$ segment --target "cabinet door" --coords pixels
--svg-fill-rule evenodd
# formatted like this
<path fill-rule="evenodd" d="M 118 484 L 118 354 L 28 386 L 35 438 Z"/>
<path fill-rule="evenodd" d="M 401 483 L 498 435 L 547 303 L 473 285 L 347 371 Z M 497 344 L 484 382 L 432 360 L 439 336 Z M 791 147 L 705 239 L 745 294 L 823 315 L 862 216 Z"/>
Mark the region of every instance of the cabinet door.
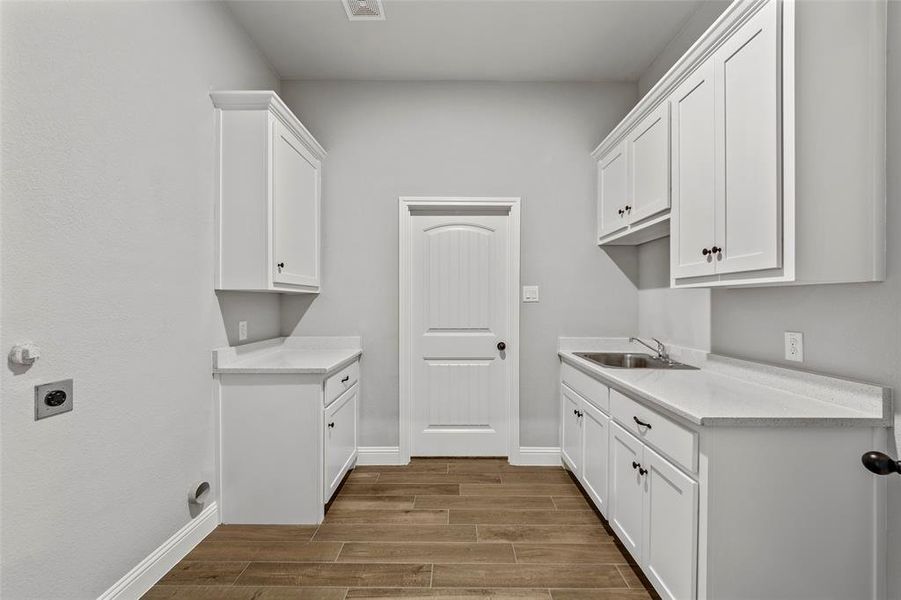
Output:
<path fill-rule="evenodd" d="M 582 399 L 566 386 L 561 385 L 562 412 L 561 421 L 562 425 L 561 442 L 562 457 L 576 477 L 581 477 L 582 461 L 582 436 L 581 409 Z"/>
<path fill-rule="evenodd" d="M 645 447 L 643 465 L 647 472 L 644 478 L 646 490 L 643 509 L 644 535 L 642 564 L 646 575 L 663 599 L 688 599 L 696 597 L 697 538 L 698 516 L 698 484 L 652 450 Z"/>
<path fill-rule="evenodd" d="M 711 253 L 702 253 L 714 246 L 715 230 L 715 135 L 713 61 L 707 60 L 671 94 L 672 114 L 672 202 L 671 225 L 671 274 L 675 278 L 713 274 L 716 266 Z"/>
<path fill-rule="evenodd" d="M 324 493 L 324 501 L 327 502 L 337 488 L 356 456 L 357 448 L 357 410 L 359 385 L 355 385 L 325 410 L 324 427 L 325 450 L 324 457 L 325 464 Z"/>
<path fill-rule="evenodd" d="M 642 467 L 644 446 L 637 440 L 614 422 L 610 422 L 609 497 L 609 507 L 608 522 L 637 562 L 641 563 L 642 558 L 643 478 L 638 469 Z"/>
<path fill-rule="evenodd" d="M 627 216 L 630 222 L 635 222 L 657 214 L 670 208 L 670 109 L 668 101 L 664 101 L 649 115 L 642 120 L 627 137 L 630 170 L 629 197 L 627 204 Z"/>
<path fill-rule="evenodd" d="M 625 208 L 628 202 L 627 177 L 627 158 L 623 148 L 625 144 L 621 143 L 601 158 L 598 163 L 598 234 L 599 238 L 626 227 L 628 223 Z"/>
<path fill-rule="evenodd" d="M 780 76 L 778 25 L 779 6 L 776 0 L 770 1 L 737 30 L 713 55 L 716 85 L 715 102 L 717 151 L 716 212 L 716 236 L 712 242 L 722 249 L 716 258 L 716 273 L 729 273 L 775 268 L 781 265 L 782 234 L 780 102 Z"/>
<path fill-rule="evenodd" d="M 319 286 L 320 244 L 320 164 L 285 125 L 273 117 L 272 216 L 273 245 L 272 266 L 274 283 L 311 286 Z"/>
<path fill-rule="evenodd" d="M 607 505 L 609 438 L 609 417 L 588 402 L 583 400 L 583 416 L 582 420 L 583 436 L 583 474 L 581 482 L 584 488 L 602 514 L 607 515 Z"/>

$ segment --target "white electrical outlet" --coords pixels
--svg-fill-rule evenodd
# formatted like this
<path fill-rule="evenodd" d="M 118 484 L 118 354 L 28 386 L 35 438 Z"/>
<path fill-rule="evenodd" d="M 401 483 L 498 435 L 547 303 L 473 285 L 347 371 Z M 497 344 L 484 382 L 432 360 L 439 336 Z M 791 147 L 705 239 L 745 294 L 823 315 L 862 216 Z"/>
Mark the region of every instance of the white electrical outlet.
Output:
<path fill-rule="evenodd" d="M 785 352 L 785 359 L 787 360 L 801 362 L 803 361 L 803 334 L 800 332 L 789 332 L 784 332 Z"/>
<path fill-rule="evenodd" d="M 539 302 L 539 286 L 523 286 L 522 291 L 522 302 Z"/>
<path fill-rule="evenodd" d="M 238 325 L 238 333 L 239 341 L 243 341 L 247 339 L 248 334 L 247 329 L 247 321 L 240 321 Z"/>

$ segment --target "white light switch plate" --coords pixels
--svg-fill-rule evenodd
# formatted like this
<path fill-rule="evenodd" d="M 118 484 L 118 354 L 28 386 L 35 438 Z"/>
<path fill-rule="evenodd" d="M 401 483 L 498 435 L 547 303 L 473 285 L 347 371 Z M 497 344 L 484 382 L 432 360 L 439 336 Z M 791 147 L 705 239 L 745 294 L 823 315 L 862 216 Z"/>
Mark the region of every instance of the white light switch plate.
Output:
<path fill-rule="evenodd" d="M 800 332 L 784 332 L 785 350 L 785 359 L 792 361 L 803 362 L 803 334 Z"/>
<path fill-rule="evenodd" d="M 239 329 L 238 336 L 240 341 L 246 340 L 248 335 L 247 330 L 247 321 L 240 321 L 238 329 Z"/>
<path fill-rule="evenodd" d="M 523 286 L 522 291 L 522 302 L 539 302 L 539 286 Z"/>

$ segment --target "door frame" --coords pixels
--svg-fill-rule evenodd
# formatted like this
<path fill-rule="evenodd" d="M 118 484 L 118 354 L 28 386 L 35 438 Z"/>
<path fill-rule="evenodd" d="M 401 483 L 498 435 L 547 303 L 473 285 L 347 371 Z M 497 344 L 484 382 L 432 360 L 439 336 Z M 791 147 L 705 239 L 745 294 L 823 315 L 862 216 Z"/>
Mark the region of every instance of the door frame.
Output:
<path fill-rule="evenodd" d="M 507 449 L 509 462 L 519 464 L 519 423 L 520 305 L 519 300 L 520 278 L 520 197 L 420 197 L 400 196 L 399 202 L 399 463 L 409 464 L 413 443 L 413 404 L 412 400 L 413 380 L 412 356 L 413 340 L 413 292 L 411 281 L 413 270 L 412 250 L 413 238 L 413 212 L 419 210 L 457 208 L 473 209 L 484 208 L 505 208 L 510 219 L 509 246 L 507 271 L 508 275 L 509 333 L 508 345 L 514 350 L 508 353 L 509 364 L 507 386 Z"/>

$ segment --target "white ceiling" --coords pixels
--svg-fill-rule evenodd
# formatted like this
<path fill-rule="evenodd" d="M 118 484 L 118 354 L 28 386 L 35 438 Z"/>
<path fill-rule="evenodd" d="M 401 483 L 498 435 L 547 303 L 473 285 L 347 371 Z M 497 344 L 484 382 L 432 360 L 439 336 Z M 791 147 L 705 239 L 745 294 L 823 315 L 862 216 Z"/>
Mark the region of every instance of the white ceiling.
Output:
<path fill-rule="evenodd" d="M 704 0 L 384 0 L 386 21 L 349 22 L 340 0 L 232 0 L 228 2 L 232 12 L 284 79 L 464 80 L 511 81 L 636 81 Z"/>

